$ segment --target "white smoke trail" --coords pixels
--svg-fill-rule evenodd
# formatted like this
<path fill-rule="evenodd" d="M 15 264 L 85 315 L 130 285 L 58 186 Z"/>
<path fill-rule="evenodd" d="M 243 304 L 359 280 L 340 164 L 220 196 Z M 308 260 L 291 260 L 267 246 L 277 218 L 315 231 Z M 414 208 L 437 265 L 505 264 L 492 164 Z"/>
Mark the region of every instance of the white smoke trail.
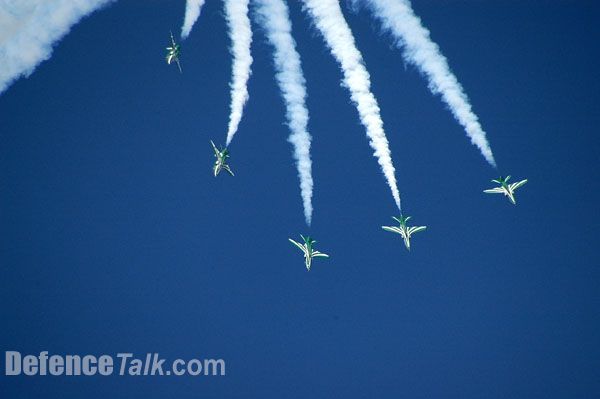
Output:
<path fill-rule="evenodd" d="M 83 17 L 113 0 L 0 0 L 0 94 L 6 90 L 15 80 L 22 76 L 29 77 L 40 63 L 50 58 L 54 44 L 68 33 L 71 27 L 83 18 Z"/>
<path fill-rule="evenodd" d="M 283 0 L 256 0 L 258 21 L 264 28 L 268 38 L 274 49 L 274 60 L 276 72 L 276 78 L 287 108 L 286 115 L 291 134 L 288 140 L 294 147 L 294 156 L 296 160 L 306 223 L 310 226 L 312 215 L 312 194 L 313 190 L 312 167 L 310 155 L 311 136 L 307 130 L 308 112 L 305 102 L 306 94 L 306 86 L 301 65 L 300 56 L 296 50 L 296 45 L 291 32 L 292 28 L 287 5 Z"/>
<path fill-rule="evenodd" d="M 248 98 L 247 83 L 251 73 L 251 65 L 253 60 L 251 55 L 250 48 L 252 40 L 252 34 L 250 22 L 248 15 L 248 0 L 225 0 L 225 14 L 229 30 L 229 34 L 232 42 L 231 51 L 233 58 L 232 66 L 231 97 L 231 108 L 227 136 L 227 145 L 229 145 L 238 128 L 242 115 L 244 106 Z"/>
<path fill-rule="evenodd" d="M 492 166 L 496 165 L 489 143 L 477 117 L 473 112 L 468 98 L 459 82 L 450 69 L 447 60 L 441 52 L 437 44 L 431 40 L 430 33 L 422 24 L 420 18 L 415 15 L 409 0 L 353 0 L 354 3 L 361 1 L 367 4 L 374 14 L 380 21 L 384 29 L 392 34 L 397 41 L 398 47 L 404 47 L 404 57 L 406 61 L 416 66 L 423 75 L 427 78 L 430 91 L 435 94 L 440 94 L 455 118 L 464 129 L 474 145 L 478 147 L 484 157 Z"/>
<path fill-rule="evenodd" d="M 320 31 L 332 53 L 339 63 L 343 72 L 345 85 L 350 91 L 352 100 L 357 107 L 361 121 L 364 126 L 372 148 L 389 186 L 397 206 L 401 211 L 400 197 L 395 176 L 395 171 L 392 161 L 387 139 L 383 127 L 378 104 L 370 89 L 370 76 L 364 64 L 362 56 L 356 47 L 353 35 L 344 17 L 339 4 L 337 0 L 304 0 L 305 7 L 312 17 L 316 26 Z"/>
<path fill-rule="evenodd" d="M 187 0 L 183 26 L 181 30 L 181 37 L 184 41 L 188 37 L 195 23 L 199 17 L 201 12 L 202 7 L 206 0 Z"/>

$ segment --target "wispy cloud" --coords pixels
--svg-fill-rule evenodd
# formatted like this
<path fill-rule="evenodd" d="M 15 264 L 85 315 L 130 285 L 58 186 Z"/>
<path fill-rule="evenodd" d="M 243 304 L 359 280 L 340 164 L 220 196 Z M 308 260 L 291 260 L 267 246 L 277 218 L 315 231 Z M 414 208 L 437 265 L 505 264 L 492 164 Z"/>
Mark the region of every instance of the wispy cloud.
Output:
<path fill-rule="evenodd" d="M 252 39 L 252 34 L 250 21 L 248 15 L 248 0 L 225 0 L 225 14 L 229 30 L 229 35 L 232 42 L 230 50 L 233 57 L 232 66 L 231 97 L 231 108 L 226 142 L 228 146 L 237 130 L 243 113 L 244 106 L 248 99 L 248 94 L 247 83 L 251 73 L 251 65 L 253 61 L 250 50 Z"/>
<path fill-rule="evenodd" d="M 311 137 L 307 129 L 308 117 L 308 111 L 305 103 L 306 93 L 306 85 L 302 70 L 300 56 L 296 50 L 296 45 L 292 35 L 292 28 L 287 5 L 283 0 L 256 0 L 256 13 L 259 23 L 264 27 L 269 41 L 274 46 L 274 61 L 276 72 L 276 78 L 285 102 L 287 121 L 291 134 L 288 140 L 294 147 L 294 155 L 300 180 L 300 185 L 306 223 L 310 225 L 312 217 L 312 198 L 313 188 L 312 167 L 310 153 Z"/>
<path fill-rule="evenodd" d="M 22 76 L 29 77 L 38 65 L 51 57 L 53 45 L 68 33 L 71 27 L 84 17 L 112 0 L 0 0 L 0 93 L 4 92 L 15 80 Z"/>
<path fill-rule="evenodd" d="M 400 196 L 396 180 L 394 167 L 392 161 L 387 139 L 385 134 L 378 104 L 370 88 L 370 76 L 364 64 L 362 56 L 355 44 L 355 40 L 342 12 L 338 0 L 304 0 L 305 7 L 313 19 L 316 26 L 324 38 L 331 52 L 341 66 L 344 84 L 350 91 L 352 100 L 356 106 L 362 123 L 365 127 L 370 144 L 387 181 L 397 206 L 401 210 Z"/>
<path fill-rule="evenodd" d="M 354 4 L 365 3 L 380 21 L 384 30 L 390 33 L 396 40 L 397 45 L 404 50 L 403 56 L 407 62 L 416 66 L 421 73 L 427 78 L 429 88 L 433 94 L 440 94 L 455 118 L 465 130 L 472 143 L 478 147 L 484 157 L 491 165 L 496 166 L 495 160 L 485 133 L 480 124 L 478 118 L 474 113 L 468 98 L 456 77 L 451 71 L 447 60 L 441 52 L 438 46 L 430 37 L 430 33 L 422 24 L 420 18 L 416 16 L 408 0 L 353 0 Z"/>
<path fill-rule="evenodd" d="M 202 7 L 206 0 L 187 0 L 183 26 L 181 30 L 181 38 L 186 39 L 189 35 L 195 23 L 199 17 L 201 12 Z"/>

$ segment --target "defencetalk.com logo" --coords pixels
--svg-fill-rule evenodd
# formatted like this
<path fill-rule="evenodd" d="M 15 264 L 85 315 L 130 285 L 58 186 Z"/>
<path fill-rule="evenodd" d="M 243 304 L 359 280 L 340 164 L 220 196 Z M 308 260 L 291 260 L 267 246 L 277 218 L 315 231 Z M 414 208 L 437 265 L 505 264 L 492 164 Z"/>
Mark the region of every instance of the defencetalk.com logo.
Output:
<path fill-rule="evenodd" d="M 221 359 L 193 359 L 187 360 L 179 359 L 169 362 L 165 358 L 161 358 L 158 353 L 147 353 L 143 356 L 137 357 L 132 353 L 118 353 L 114 356 L 105 354 L 100 356 L 90 355 L 67 355 L 55 354 L 49 355 L 49 351 L 43 351 L 36 355 L 24 355 L 17 351 L 5 351 L 5 376 L 17 376 L 21 375 L 30 376 L 92 376 L 96 375 L 107 376 L 115 375 L 126 376 L 225 376 L 225 361 Z"/>

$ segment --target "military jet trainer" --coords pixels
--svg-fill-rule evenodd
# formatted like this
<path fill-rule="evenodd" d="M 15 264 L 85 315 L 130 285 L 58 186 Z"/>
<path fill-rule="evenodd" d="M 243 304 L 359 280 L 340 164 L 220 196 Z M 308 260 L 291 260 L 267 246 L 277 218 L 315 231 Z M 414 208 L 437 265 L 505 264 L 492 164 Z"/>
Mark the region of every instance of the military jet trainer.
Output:
<path fill-rule="evenodd" d="M 309 236 L 305 237 L 302 235 L 300 235 L 304 241 L 304 244 L 301 244 L 290 238 L 287 239 L 296 246 L 303 252 L 305 260 L 305 266 L 309 272 L 311 267 L 312 258 L 317 257 L 324 257 L 328 258 L 329 255 L 320 252 L 313 249 L 313 244 L 317 242 Z"/>
<path fill-rule="evenodd" d="M 406 247 L 410 252 L 410 238 L 412 234 L 425 230 L 427 226 L 417 226 L 407 227 L 406 222 L 412 217 L 408 216 L 406 217 L 400 216 L 399 218 L 395 217 L 391 217 L 399 223 L 399 226 L 382 226 L 382 230 L 383 229 L 387 231 L 399 234 L 403 239 Z"/>
<path fill-rule="evenodd" d="M 180 63 L 179 58 L 181 47 L 180 45 L 175 42 L 172 32 L 170 33 L 171 39 L 171 45 L 170 47 L 166 47 L 167 52 L 166 59 L 167 64 L 172 65 L 170 64 L 174 61 L 177 63 L 180 73 L 182 73 L 182 69 Z"/>
<path fill-rule="evenodd" d="M 211 142 L 216 160 L 213 169 L 215 178 L 222 170 L 226 170 L 232 177 L 234 174 L 227 163 L 227 159 L 230 156 L 227 148 L 219 150 L 216 146 L 212 140 L 209 142 Z"/>
<path fill-rule="evenodd" d="M 515 190 L 525 184 L 529 180 L 525 179 L 515 183 L 508 184 L 508 180 L 512 177 L 510 175 L 505 178 L 501 177 L 498 179 L 491 180 L 491 181 L 500 185 L 501 186 L 491 189 L 487 189 L 483 191 L 486 193 L 498 193 L 503 194 L 508 197 L 511 202 L 516 205 L 516 201 L 514 195 Z"/>

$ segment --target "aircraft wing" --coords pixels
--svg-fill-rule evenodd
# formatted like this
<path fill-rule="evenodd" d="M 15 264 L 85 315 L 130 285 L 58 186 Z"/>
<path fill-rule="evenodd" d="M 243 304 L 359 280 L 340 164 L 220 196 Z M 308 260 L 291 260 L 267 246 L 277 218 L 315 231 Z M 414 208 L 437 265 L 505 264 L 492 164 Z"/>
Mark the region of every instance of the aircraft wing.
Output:
<path fill-rule="evenodd" d="M 223 164 L 222 168 L 228 172 L 231 176 L 234 176 L 234 174 L 228 165 L 224 164 Z"/>
<path fill-rule="evenodd" d="M 210 142 L 212 146 L 215 153 L 215 156 L 219 157 L 220 154 L 219 151 L 213 141 L 211 140 Z"/>
<path fill-rule="evenodd" d="M 408 234 L 411 234 L 422 231 L 426 229 L 426 226 L 413 226 L 408 229 Z"/>
<path fill-rule="evenodd" d="M 402 234 L 402 232 L 400 228 L 393 226 L 381 226 L 382 228 L 383 229 L 387 231 L 399 234 Z"/>
<path fill-rule="evenodd" d="M 495 188 L 483 190 L 484 193 L 504 193 L 503 189 L 501 187 L 497 187 Z"/>
<path fill-rule="evenodd" d="M 324 253 L 322 253 L 318 251 L 313 251 L 312 256 L 315 257 L 324 257 L 329 258 L 329 255 L 328 255 Z"/>
<path fill-rule="evenodd" d="M 509 185 L 511 190 L 513 190 L 513 191 L 525 184 L 529 180 L 525 179 L 518 182 L 514 183 L 513 183 Z"/>
<path fill-rule="evenodd" d="M 305 247 L 301 244 L 290 238 L 288 238 L 289 241 L 300 249 L 306 256 L 306 251 Z"/>
<path fill-rule="evenodd" d="M 169 64 L 171 64 L 173 58 L 173 54 L 169 53 L 166 57 L 166 62 Z"/>

